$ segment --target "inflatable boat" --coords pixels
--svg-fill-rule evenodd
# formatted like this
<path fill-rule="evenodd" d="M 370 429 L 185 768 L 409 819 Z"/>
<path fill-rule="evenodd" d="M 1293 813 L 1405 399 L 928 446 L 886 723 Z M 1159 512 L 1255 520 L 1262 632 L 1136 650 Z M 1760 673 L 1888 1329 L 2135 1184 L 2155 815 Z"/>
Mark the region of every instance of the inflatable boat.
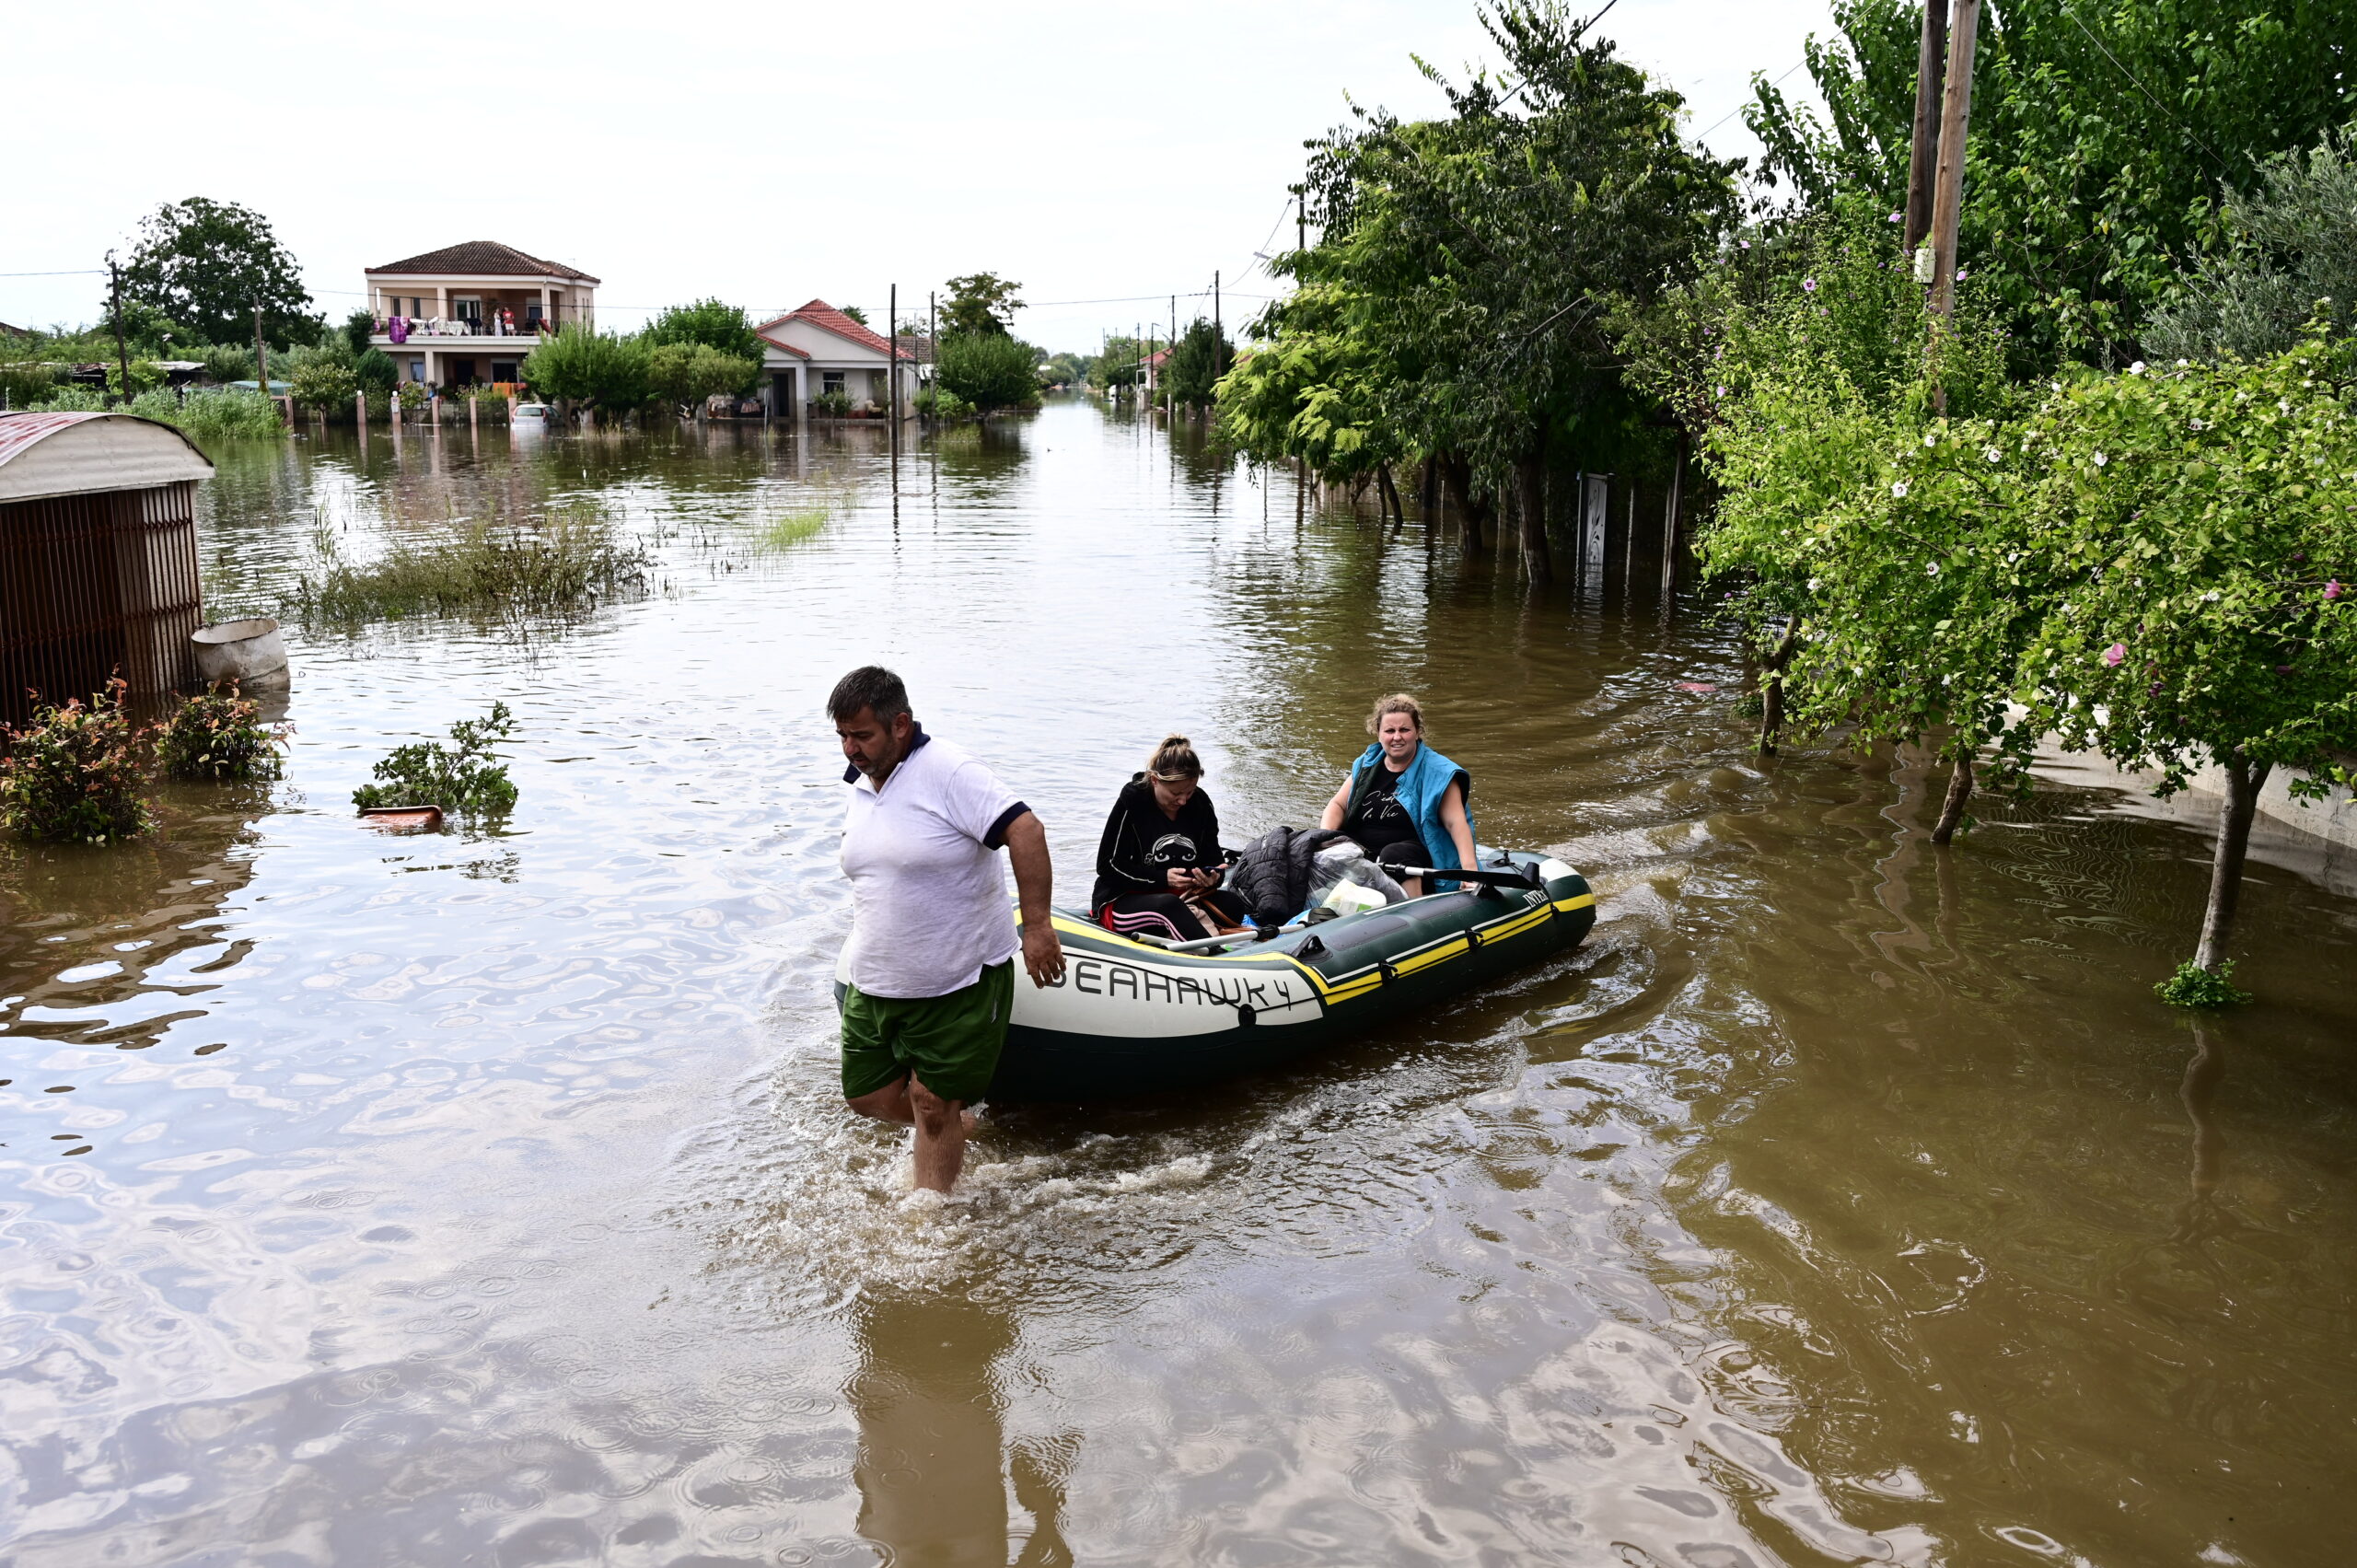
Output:
<path fill-rule="evenodd" d="M 1476 879 L 1457 889 L 1314 923 L 1289 925 L 1279 934 L 1158 945 L 1118 935 L 1080 915 L 1059 911 L 1053 919 L 1068 962 L 1062 982 L 1042 990 L 1017 971 L 1010 1033 L 988 1095 L 997 1100 L 1081 1101 L 1187 1088 L 1273 1066 L 1576 946 L 1595 924 L 1594 897 L 1583 877 L 1559 859 L 1526 853 L 1490 854 L 1479 869 L 1439 874 Z"/>

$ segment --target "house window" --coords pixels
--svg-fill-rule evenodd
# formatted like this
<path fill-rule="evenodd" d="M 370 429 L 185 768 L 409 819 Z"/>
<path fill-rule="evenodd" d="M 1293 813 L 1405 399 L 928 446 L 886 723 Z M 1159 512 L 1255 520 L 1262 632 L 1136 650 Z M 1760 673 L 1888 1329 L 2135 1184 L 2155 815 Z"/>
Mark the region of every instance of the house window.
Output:
<path fill-rule="evenodd" d="M 536 328 L 542 319 L 543 308 L 540 303 L 528 303 L 526 308 L 526 322 Z"/>
<path fill-rule="evenodd" d="M 842 371 L 821 371 L 821 395 L 844 393 L 845 389 L 845 373 Z"/>
<path fill-rule="evenodd" d="M 482 314 L 482 306 L 480 296 L 456 296 L 454 303 L 455 313 L 459 318 L 479 326 Z"/>

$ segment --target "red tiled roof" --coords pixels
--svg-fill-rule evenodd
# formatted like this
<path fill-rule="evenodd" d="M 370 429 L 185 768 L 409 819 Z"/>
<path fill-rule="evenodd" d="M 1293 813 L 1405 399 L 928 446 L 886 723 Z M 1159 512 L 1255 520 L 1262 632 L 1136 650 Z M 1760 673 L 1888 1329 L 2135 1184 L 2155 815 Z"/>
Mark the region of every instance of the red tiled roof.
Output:
<path fill-rule="evenodd" d="M 802 320 L 879 353 L 912 362 L 918 357 L 908 348 L 897 348 L 885 338 L 820 299 L 814 299 L 804 306 L 763 324 L 757 331 L 766 337 L 770 330 L 794 320 Z"/>
<path fill-rule="evenodd" d="M 784 352 L 801 358 L 807 359 L 813 357 L 808 352 L 795 345 L 769 336 L 765 331 L 757 331 L 756 335 L 765 343 Z"/>
<path fill-rule="evenodd" d="M 596 285 L 601 281 L 571 266 L 534 257 L 504 244 L 486 240 L 474 240 L 418 255 L 384 266 L 363 269 L 367 275 L 389 274 L 529 276 L 557 278 Z"/>

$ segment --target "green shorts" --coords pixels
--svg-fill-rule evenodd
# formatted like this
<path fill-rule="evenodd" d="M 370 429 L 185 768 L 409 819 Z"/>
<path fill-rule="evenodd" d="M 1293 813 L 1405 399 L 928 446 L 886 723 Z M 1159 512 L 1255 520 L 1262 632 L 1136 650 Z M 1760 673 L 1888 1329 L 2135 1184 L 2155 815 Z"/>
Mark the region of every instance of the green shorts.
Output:
<path fill-rule="evenodd" d="M 1014 991 L 1012 958 L 983 969 L 975 982 L 945 995 L 924 998 L 872 997 L 849 985 L 841 1003 L 842 1073 L 845 1099 L 855 1099 L 886 1087 L 911 1073 L 929 1090 L 946 1099 L 970 1103 L 981 1098 L 994 1073 L 1006 1035 Z"/>

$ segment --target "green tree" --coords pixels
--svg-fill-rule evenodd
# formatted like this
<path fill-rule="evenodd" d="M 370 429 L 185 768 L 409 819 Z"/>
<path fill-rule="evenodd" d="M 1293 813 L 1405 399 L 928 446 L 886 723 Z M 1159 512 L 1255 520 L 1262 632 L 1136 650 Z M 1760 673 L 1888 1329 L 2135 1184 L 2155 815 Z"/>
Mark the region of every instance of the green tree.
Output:
<path fill-rule="evenodd" d="M 962 333 L 943 337 L 935 373 L 939 386 L 985 414 L 1028 402 L 1037 394 L 1037 350 L 1005 333 Z"/>
<path fill-rule="evenodd" d="M 229 343 L 252 338 L 258 305 L 265 338 L 278 349 L 317 338 L 323 323 L 309 310 L 313 300 L 300 282 L 297 265 L 261 215 L 237 204 L 193 197 L 162 205 L 142 221 L 140 238 L 122 273 L 125 303 L 137 302 L 187 326 L 201 342 Z"/>
<path fill-rule="evenodd" d="M 765 346 L 743 308 L 709 296 L 688 305 L 666 308 L 646 329 L 644 335 L 649 345 L 701 343 L 726 356 L 752 362 L 754 372 L 742 385 L 749 386 L 758 372 Z M 729 391 L 739 388 L 724 388 L 716 390 Z"/>
<path fill-rule="evenodd" d="M 865 309 L 856 306 L 844 306 L 838 308 L 844 316 L 863 326 L 868 325 L 868 319 Z"/>
<path fill-rule="evenodd" d="M 2319 312 L 2334 332 L 2346 336 L 2357 319 L 2357 125 L 2328 135 L 2311 150 L 2284 153 L 2260 167 L 2255 189 L 2228 196 L 2224 215 L 2227 240 L 2206 256 L 2172 298 L 2154 312 L 2145 332 L 2147 345 L 2154 359 L 2262 358 L 2290 351 Z"/>
<path fill-rule="evenodd" d="M 2218 198 L 2271 154 L 2312 145 L 2357 108 L 2357 10 L 2333 0 L 2164 0 L 2156 5 L 2091 7 L 2080 0 L 2018 0 L 1981 14 L 1958 245 L 1964 268 L 1988 286 L 2014 341 L 2016 373 L 2041 372 L 2064 358 L 2120 363 L 2135 356 L 2146 319 L 2215 230 Z M 1809 41 L 1808 65 L 1832 121 L 1829 127 L 1764 84 L 1747 118 L 1768 149 L 1762 174 L 1786 184 L 1802 205 L 1823 208 L 1841 188 L 1869 192 L 1887 213 L 1904 208 L 1922 9 L 1910 0 L 1836 0 L 1834 37 Z"/>
<path fill-rule="evenodd" d="M 1011 332 L 1015 312 L 1024 307 L 1018 296 L 1021 285 L 986 272 L 947 280 L 949 295 L 941 310 L 943 334 L 1007 335 Z"/>
<path fill-rule="evenodd" d="M 684 415 L 692 415 L 711 396 L 737 394 L 757 380 L 760 368 L 758 361 L 728 354 L 702 342 L 657 343 L 645 352 L 645 381 L 650 393 L 675 406 Z"/>
<path fill-rule="evenodd" d="M 348 316 L 342 329 L 344 339 L 355 357 L 370 352 L 372 337 L 376 330 L 374 314 L 365 308 L 354 311 Z"/>
<path fill-rule="evenodd" d="M 297 406 L 339 414 L 351 409 L 361 384 L 348 363 L 319 357 L 296 366 L 289 374 L 291 394 Z"/>
<path fill-rule="evenodd" d="M 1126 335 L 1115 335 L 1104 339 L 1099 354 L 1093 363 L 1090 379 L 1094 385 L 1107 389 L 1126 388 L 1139 383 L 1143 377 L 1142 361 L 1147 350 L 1144 340 Z"/>
<path fill-rule="evenodd" d="M 520 366 L 523 377 L 541 397 L 586 405 L 609 414 L 627 412 L 644 405 L 648 400 L 648 350 L 641 342 L 603 333 L 576 322 L 566 322 L 555 334 L 543 337 Z"/>
<path fill-rule="evenodd" d="M 1234 344 L 1216 335 L 1213 322 L 1200 317 L 1178 337 L 1162 368 L 1163 384 L 1178 402 L 1192 407 L 1206 407 L 1213 403 L 1216 380 L 1235 360 Z"/>
<path fill-rule="evenodd" d="M 1278 263 L 1300 281 L 1335 284 L 1350 333 L 1367 342 L 1364 363 L 1381 371 L 1383 417 L 1421 450 L 1461 454 L 1490 489 L 1513 483 L 1520 497 L 1525 560 L 1535 577 L 1549 575 L 1542 479 L 1551 449 L 1579 449 L 1601 423 L 1620 424 L 1626 404 L 1606 319 L 1617 299 L 1644 299 L 1691 272 L 1694 258 L 1734 219 L 1736 164 L 1713 158 L 1678 135 L 1682 99 L 1624 61 L 1553 0 L 1512 0 L 1481 16 L 1505 67 L 1459 86 L 1439 79 L 1453 111 L 1446 120 L 1406 124 L 1385 111 L 1361 111 L 1361 123 L 1314 145 L 1309 196 L 1325 233 L 1319 245 Z"/>
<path fill-rule="evenodd" d="M 2003 447 L 2021 467 L 2021 494 L 1981 537 L 1984 571 L 2013 556 L 2047 576 L 2028 593 L 2044 613 L 2023 655 L 2021 697 L 2029 711 L 2014 742 L 2051 730 L 2070 749 L 2096 750 L 2124 769 L 2157 769 L 2166 795 L 2206 762 L 2220 768 L 2225 785 L 2207 909 L 2193 964 L 2215 976 L 2226 959 L 2257 794 L 2273 769 L 2297 770 L 2286 782 L 2293 796 L 2314 798 L 2351 779 L 2357 745 L 2357 400 L 2328 352 L 2312 343 L 2262 363 L 2127 374 L 2066 382 Z"/>

